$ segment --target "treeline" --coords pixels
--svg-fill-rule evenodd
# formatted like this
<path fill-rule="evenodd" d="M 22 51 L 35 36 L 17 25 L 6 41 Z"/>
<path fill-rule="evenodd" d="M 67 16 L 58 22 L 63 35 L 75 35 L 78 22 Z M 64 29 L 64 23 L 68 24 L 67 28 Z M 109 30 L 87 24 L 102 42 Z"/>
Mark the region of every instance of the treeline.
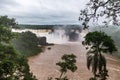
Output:
<path fill-rule="evenodd" d="M 82 26 L 78 25 L 31 25 L 19 24 L 18 27 L 20 29 L 27 29 L 25 28 L 30 29 L 50 29 L 63 28 L 80 28 Z"/>
<path fill-rule="evenodd" d="M 24 25 L 20 24 L 17 26 L 21 29 L 27 29 L 25 28 L 30 29 L 53 29 L 54 27 L 54 25 Z"/>

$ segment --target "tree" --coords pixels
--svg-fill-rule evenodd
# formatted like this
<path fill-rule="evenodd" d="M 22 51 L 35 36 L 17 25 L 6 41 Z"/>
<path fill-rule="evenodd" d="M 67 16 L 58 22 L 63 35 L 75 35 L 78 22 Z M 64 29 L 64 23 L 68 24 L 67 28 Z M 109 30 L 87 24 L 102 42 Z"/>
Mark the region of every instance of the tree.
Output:
<path fill-rule="evenodd" d="M 111 37 L 107 35 L 103 32 L 99 32 L 95 31 L 96 32 L 90 32 L 85 36 L 85 40 L 84 42 L 87 47 L 89 47 L 89 49 L 87 53 L 87 68 L 90 69 L 90 65 L 92 67 L 92 71 L 94 75 L 94 79 L 96 79 L 98 77 L 102 79 L 102 80 L 106 80 L 106 79 L 108 75 L 108 73 L 107 75 L 108 71 L 106 67 L 106 63 L 107 63 L 105 58 L 102 53 L 108 53 L 106 52 L 112 53 L 112 52 L 117 50 L 114 44 L 114 42 L 111 38 Z"/>
<path fill-rule="evenodd" d="M 18 37 L 12 40 L 12 43 L 16 50 L 22 54 L 20 55 L 23 55 L 27 57 L 35 55 L 43 51 L 42 50 L 39 46 L 38 48 L 38 40 L 37 36 L 33 33 L 29 31 L 26 32 L 18 33 Z"/>
<path fill-rule="evenodd" d="M 3 26 L 8 26 L 13 28 L 17 28 L 18 27 L 16 23 L 14 18 L 8 18 L 8 16 L 0 16 L 0 24 L 5 25 Z"/>
<path fill-rule="evenodd" d="M 119 21 L 120 11 L 120 0 L 90 0 L 88 4 L 87 3 L 87 8 L 86 8 L 83 10 L 81 10 L 79 20 L 82 21 L 83 21 L 83 26 L 85 24 L 86 26 L 91 19 L 94 21 L 96 21 L 94 20 L 98 21 L 99 17 L 104 17 L 105 19 L 105 21 L 103 23 L 107 24 L 106 25 L 110 23 L 113 23 L 115 25 L 120 25 L 120 19 Z"/>
<path fill-rule="evenodd" d="M 30 73 L 29 66 L 27 62 L 27 59 L 22 57 L 23 56 L 20 56 L 10 43 L 11 40 L 15 37 L 15 33 L 12 33 L 11 31 L 11 27 L 9 26 L 14 26 L 13 24 L 15 23 L 10 22 L 10 21 L 12 20 L 6 17 L 2 16 L 0 18 L 0 80 L 36 80 L 35 76 L 32 75 L 32 73 Z M 9 25 L 9 21 L 10 23 Z"/>
<path fill-rule="evenodd" d="M 73 72 L 75 72 L 77 69 L 76 62 L 76 58 L 75 60 L 76 56 L 73 54 L 69 54 L 71 55 L 65 54 L 64 54 L 61 59 L 63 60 L 61 61 L 60 61 L 57 63 L 55 64 L 58 65 L 60 68 L 60 70 L 59 70 L 61 73 L 59 78 L 56 78 L 56 80 L 70 80 L 66 77 L 68 76 L 65 76 L 66 72 L 69 70 Z M 52 78 L 48 78 L 48 80 L 52 80 Z M 64 78 L 63 76 L 64 74 Z"/>

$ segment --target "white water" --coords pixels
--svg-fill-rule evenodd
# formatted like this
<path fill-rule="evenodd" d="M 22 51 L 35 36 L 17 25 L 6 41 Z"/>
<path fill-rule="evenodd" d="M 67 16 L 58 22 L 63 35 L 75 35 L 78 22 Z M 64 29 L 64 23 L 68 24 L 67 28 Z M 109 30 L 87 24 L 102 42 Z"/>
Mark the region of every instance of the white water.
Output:
<path fill-rule="evenodd" d="M 34 33 L 39 37 L 46 37 L 47 39 L 48 44 L 49 43 L 62 44 L 66 43 L 70 43 L 69 38 L 69 37 L 65 35 L 65 31 L 63 30 L 55 30 L 55 32 L 54 33 L 44 32 L 35 33 L 37 32 Z M 81 42 L 81 38 L 78 38 L 80 39 L 76 42 Z M 79 36 L 80 37 L 81 37 L 80 33 Z"/>
<path fill-rule="evenodd" d="M 20 30 L 12 29 L 13 32 L 19 32 L 19 33 L 23 32 L 30 31 L 35 34 L 36 34 L 37 37 L 46 37 L 47 39 L 48 44 L 49 43 L 62 44 L 66 43 L 70 43 L 68 36 L 65 35 L 65 31 L 61 29 L 59 30 L 55 30 L 54 33 L 50 33 L 50 31 L 42 30 L 36 30 L 28 29 Z M 83 38 L 85 35 L 85 33 L 78 33 L 79 35 L 79 40 L 75 42 L 79 42 L 83 41 L 84 38 Z"/>

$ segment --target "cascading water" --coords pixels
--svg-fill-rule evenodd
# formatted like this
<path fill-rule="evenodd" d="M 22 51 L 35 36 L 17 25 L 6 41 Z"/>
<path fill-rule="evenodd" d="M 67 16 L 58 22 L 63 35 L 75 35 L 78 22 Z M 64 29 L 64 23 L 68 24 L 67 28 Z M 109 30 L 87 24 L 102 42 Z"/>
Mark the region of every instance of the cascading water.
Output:
<path fill-rule="evenodd" d="M 47 43 L 61 44 L 65 43 L 76 42 L 80 42 L 84 39 L 82 38 L 83 36 L 81 34 L 80 30 L 70 29 L 65 28 L 62 28 L 58 29 L 54 29 L 54 30 L 52 33 L 49 29 L 48 31 L 46 30 L 42 30 L 38 29 L 38 30 L 31 29 L 17 30 L 11 30 L 14 32 L 21 32 L 19 33 L 23 32 L 30 31 L 34 33 L 39 37 L 46 37 L 47 41 Z"/>
<path fill-rule="evenodd" d="M 37 36 L 40 37 L 46 37 L 47 38 L 47 42 L 50 43 L 60 44 L 72 42 L 81 42 L 82 41 L 81 34 L 78 32 L 74 33 L 76 32 L 70 32 L 69 35 L 66 35 L 66 34 L 65 30 L 62 29 L 58 30 L 60 29 L 56 30 L 53 32 L 48 32 L 40 33 L 42 32 L 37 33 Z"/>

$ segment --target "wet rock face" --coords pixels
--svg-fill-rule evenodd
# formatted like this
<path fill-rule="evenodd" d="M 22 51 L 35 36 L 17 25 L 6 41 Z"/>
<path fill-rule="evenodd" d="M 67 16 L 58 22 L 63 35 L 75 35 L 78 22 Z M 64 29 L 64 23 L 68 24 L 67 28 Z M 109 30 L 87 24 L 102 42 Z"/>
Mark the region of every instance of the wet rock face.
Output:
<path fill-rule="evenodd" d="M 46 37 L 39 37 L 38 39 L 39 45 L 46 45 L 47 44 L 46 39 Z"/>
<path fill-rule="evenodd" d="M 39 45 L 45 46 L 49 46 L 49 45 L 53 46 L 55 44 L 51 43 L 48 43 L 47 41 L 47 37 L 38 37 L 38 41 Z"/>
<path fill-rule="evenodd" d="M 77 41 L 79 38 L 79 34 L 75 32 L 71 32 L 69 35 L 69 40 L 72 41 Z"/>

